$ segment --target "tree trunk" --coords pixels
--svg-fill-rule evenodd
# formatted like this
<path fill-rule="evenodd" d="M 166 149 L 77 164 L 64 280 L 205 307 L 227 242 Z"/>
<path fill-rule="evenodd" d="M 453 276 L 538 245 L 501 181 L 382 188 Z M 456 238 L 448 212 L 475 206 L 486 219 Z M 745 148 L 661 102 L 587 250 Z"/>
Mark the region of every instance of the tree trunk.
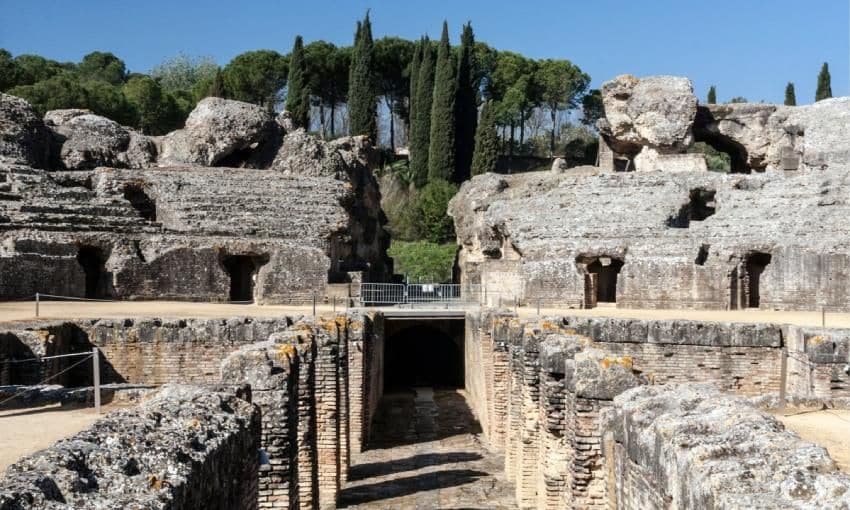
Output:
<path fill-rule="evenodd" d="M 555 108 L 550 108 L 551 114 L 552 126 L 550 140 L 550 157 L 553 157 L 555 152 L 556 127 L 556 123 L 557 111 Z"/>
<path fill-rule="evenodd" d="M 335 103 L 332 102 L 330 106 L 330 126 L 331 138 L 335 138 Z"/>
<path fill-rule="evenodd" d="M 511 121 L 510 126 L 510 133 L 509 152 L 509 156 L 513 156 L 515 137 L 515 131 L 516 123 L 513 121 Z"/>
<path fill-rule="evenodd" d="M 389 128 L 390 134 L 390 147 L 393 154 L 395 154 L 395 147 L 394 124 L 394 100 L 389 100 L 388 103 L 390 124 Z"/>
<path fill-rule="evenodd" d="M 520 149 L 524 143 L 524 139 L 525 117 L 525 110 L 521 108 L 520 115 Z"/>
<path fill-rule="evenodd" d="M 320 100 L 319 105 L 320 127 L 321 136 L 323 140 L 326 139 L 325 111 L 324 110 L 324 102 Z"/>

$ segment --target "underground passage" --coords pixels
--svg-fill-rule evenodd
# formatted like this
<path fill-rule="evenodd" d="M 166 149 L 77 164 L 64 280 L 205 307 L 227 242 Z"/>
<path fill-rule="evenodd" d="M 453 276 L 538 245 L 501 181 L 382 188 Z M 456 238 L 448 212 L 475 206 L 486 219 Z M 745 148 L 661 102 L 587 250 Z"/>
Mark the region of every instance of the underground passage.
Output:
<path fill-rule="evenodd" d="M 255 280 L 260 267 L 269 261 L 267 256 L 245 255 L 234 255 L 222 258 L 222 263 L 230 279 L 229 300 L 243 302 L 254 300 Z"/>
<path fill-rule="evenodd" d="M 105 263 L 107 258 L 102 249 L 91 246 L 84 246 L 80 248 L 77 256 L 77 260 L 84 272 L 85 278 L 85 284 L 84 297 L 91 299 L 103 299 L 109 297 L 109 284 L 105 267 Z"/>
<path fill-rule="evenodd" d="M 385 323 L 385 339 L 384 362 L 385 387 L 388 392 L 418 387 L 449 388 L 462 388 L 464 384 L 464 319 L 444 319 L 398 320 L 388 319 Z"/>

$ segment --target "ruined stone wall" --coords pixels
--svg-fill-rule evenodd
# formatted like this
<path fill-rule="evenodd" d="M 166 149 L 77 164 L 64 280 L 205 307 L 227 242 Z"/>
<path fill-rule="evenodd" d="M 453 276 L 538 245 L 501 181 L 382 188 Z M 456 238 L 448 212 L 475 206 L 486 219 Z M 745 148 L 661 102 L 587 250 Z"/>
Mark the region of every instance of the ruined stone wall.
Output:
<path fill-rule="evenodd" d="M 0 484 L 0 507 L 5 508 L 152 508 L 195 509 L 199 508 L 252 510 L 257 508 L 258 478 L 258 449 L 260 445 L 260 412 L 251 402 L 248 389 L 233 390 L 186 386 L 167 386 L 137 407 L 117 410 L 102 418 L 89 428 L 46 449 L 23 458 L 9 467 Z"/>
<path fill-rule="evenodd" d="M 850 375 L 847 370 L 850 365 L 850 330 L 838 329 L 807 328 L 787 325 L 784 330 L 787 347 L 787 391 L 789 395 L 804 398 L 828 399 L 850 397 Z"/>
<path fill-rule="evenodd" d="M 611 475 L 608 481 L 610 508 L 636 509 L 682 508 L 687 509 L 778 508 L 839 508 L 850 505 L 850 477 L 838 471 L 834 462 L 823 448 L 803 441 L 795 434 L 785 430 L 776 419 L 758 410 L 742 399 L 719 393 L 715 388 L 699 385 L 641 386 L 615 397 L 614 402 L 603 414 L 606 470 Z"/>

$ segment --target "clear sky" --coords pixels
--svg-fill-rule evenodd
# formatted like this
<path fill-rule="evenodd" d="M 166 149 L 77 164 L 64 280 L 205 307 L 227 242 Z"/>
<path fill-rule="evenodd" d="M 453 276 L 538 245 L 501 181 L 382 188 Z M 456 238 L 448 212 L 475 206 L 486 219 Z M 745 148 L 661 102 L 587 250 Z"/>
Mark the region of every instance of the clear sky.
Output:
<path fill-rule="evenodd" d="M 697 95 L 703 99 L 710 84 L 717 84 L 720 102 L 739 95 L 753 101 L 782 102 L 787 81 L 795 82 L 799 103 L 812 102 L 817 74 L 824 60 L 830 63 L 834 95 L 849 95 L 850 55 L 850 0 L 487 0 L 401 0 L 279 1 L 55 0 L 0 0 L 0 45 L 14 54 L 34 53 L 62 61 L 79 61 L 84 54 L 96 50 L 110 51 L 125 60 L 130 70 L 146 72 L 164 59 L 180 52 L 194 56 L 211 56 L 221 65 L 242 51 L 270 48 L 287 54 L 297 33 L 307 42 L 321 38 L 339 45 L 351 44 L 355 21 L 371 8 L 374 36 L 392 35 L 413 38 L 425 33 L 438 38 L 443 18 L 449 21 L 454 43 L 463 22 L 472 21 L 477 38 L 499 49 L 516 51 L 533 58 L 569 58 L 592 76 L 594 87 L 621 73 L 686 75 L 694 80 Z"/>

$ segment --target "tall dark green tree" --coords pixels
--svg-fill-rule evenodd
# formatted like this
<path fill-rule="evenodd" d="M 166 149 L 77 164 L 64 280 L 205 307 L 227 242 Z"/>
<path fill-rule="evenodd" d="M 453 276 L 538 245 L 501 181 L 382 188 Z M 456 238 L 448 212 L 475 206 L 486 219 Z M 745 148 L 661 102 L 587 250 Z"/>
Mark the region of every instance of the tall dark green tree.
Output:
<path fill-rule="evenodd" d="M 223 74 L 221 70 L 222 69 L 218 69 L 215 74 L 209 88 L 207 92 L 207 97 L 217 97 L 222 98 L 226 97 L 226 93 L 223 78 Z"/>
<path fill-rule="evenodd" d="M 368 11 L 362 23 L 358 23 L 352 56 L 350 69 L 348 101 L 349 131 L 351 135 L 367 135 L 374 145 L 377 140 L 377 94 L 373 76 L 374 70 L 374 47 L 370 20 Z"/>
<path fill-rule="evenodd" d="M 707 99 L 707 103 L 710 104 L 717 104 L 716 88 L 713 84 L 708 91 Z"/>
<path fill-rule="evenodd" d="M 495 114 L 492 102 L 488 101 L 483 105 L 476 132 L 474 154 L 471 171 L 473 175 L 478 175 L 489 172 L 495 172 L 500 150 L 500 143 L 497 131 Z"/>
<path fill-rule="evenodd" d="M 233 99 L 249 102 L 262 106 L 273 107 L 278 101 L 279 93 L 286 84 L 288 73 L 288 62 L 285 57 L 272 50 L 258 50 L 243 53 L 233 58 L 225 67 L 223 71 L 223 78 L 228 95 Z"/>
<path fill-rule="evenodd" d="M 795 87 L 793 83 L 789 82 L 786 86 L 785 93 L 785 97 L 784 104 L 787 106 L 796 106 L 797 102 L 796 101 Z"/>
<path fill-rule="evenodd" d="M 453 180 L 459 183 L 465 181 L 470 177 L 475 143 L 475 136 L 478 112 L 477 111 L 477 97 L 476 82 L 474 74 L 474 55 L 475 41 L 471 23 L 467 23 L 462 29 L 461 42 L 458 53 L 457 82 L 457 92 L 455 108 L 456 126 L 456 167 Z"/>
<path fill-rule="evenodd" d="M 818 77 L 816 96 L 815 100 L 818 101 L 832 97 L 831 80 L 831 76 L 829 70 L 828 63 L 824 62 Z"/>
<path fill-rule="evenodd" d="M 431 127 L 428 170 L 428 181 L 440 179 L 449 180 L 453 177 L 455 169 L 455 110 L 457 83 L 456 77 L 457 63 L 450 46 L 447 24 L 444 20 L 441 39 L 438 48 L 435 70 L 433 101 L 431 111 Z"/>
<path fill-rule="evenodd" d="M 295 39 L 292 51 L 290 55 L 286 109 L 291 114 L 292 119 L 296 126 L 309 130 L 309 112 L 310 108 L 307 71 L 302 37 L 299 34 Z"/>
<path fill-rule="evenodd" d="M 422 62 L 422 42 L 421 40 L 415 44 L 413 56 L 408 70 L 410 90 L 409 92 L 408 123 L 408 147 L 412 137 L 413 125 L 413 121 L 416 116 L 416 109 L 418 105 L 417 93 L 419 72 Z"/>
<path fill-rule="evenodd" d="M 417 77 L 418 83 L 416 93 L 416 117 L 411 121 L 410 159 L 411 171 L 415 185 L 422 188 L 428 180 L 431 122 L 431 115 L 434 85 L 434 54 L 430 40 L 425 36 L 420 43 L 422 50 L 422 58 Z"/>

